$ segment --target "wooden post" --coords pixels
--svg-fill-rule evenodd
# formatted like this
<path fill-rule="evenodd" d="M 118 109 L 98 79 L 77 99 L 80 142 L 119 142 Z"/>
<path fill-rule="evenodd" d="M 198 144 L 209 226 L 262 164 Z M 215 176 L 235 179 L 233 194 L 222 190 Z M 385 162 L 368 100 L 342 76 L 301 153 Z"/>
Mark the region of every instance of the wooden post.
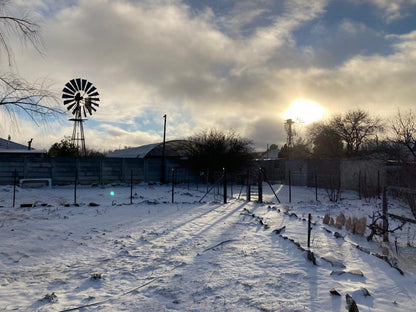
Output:
<path fill-rule="evenodd" d="M 250 183 L 251 185 L 250 178 L 250 172 L 251 171 L 247 170 L 247 201 L 250 201 L 251 199 L 251 187 Z"/>
<path fill-rule="evenodd" d="M 131 186 L 130 191 L 130 204 L 134 203 L 133 202 L 133 169 L 131 169 L 131 175 L 130 182 Z"/>
<path fill-rule="evenodd" d="M 309 250 L 310 247 L 310 243 L 311 229 L 312 231 L 311 224 L 311 213 L 309 213 L 308 216 L 308 231 L 307 246 Z"/>
<path fill-rule="evenodd" d="M 378 170 L 377 173 L 377 197 L 380 198 L 380 192 L 381 194 L 380 189 L 380 170 Z"/>
<path fill-rule="evenodd" d="M 292 196 L 291 191 L 291 170 L 289 170 L 289 178 L 288 176 L 289 180 L 289 203 L 291 203 L 291 194 Z"/>
<path fill-rule="evenodd" d="M 78 177 L 78 173 L 77 166 L 75 172 L 74 191 L 74 204 L 77 204 L 77 189 Z"/>
<path fill-rule="evenodd" d="M 358 188 L 359 198 L 361 201 L 361 170 L 359 171 L 358 182 Z"/>
<path fill-rule="evenodd" d="M 317 179 L 317 175 L 316 170 L 314 175 L 315 183 L 315 200 L 318 201 L 318 186 Z"/>
<path fill-rule="evenodd" d="M 259 169 L 258 178 L 258 201 L 259 203 L 263 203 L 263 191 L 262 187 L 263 181 L 262 171 L 260 167 Z"/>
<path fill-rule="evenodd" d="M 387 188 L 383 187 L 383 201 L 382 205 L 383 217 L 383 242 L 389 242 L 388 225 L 388 209 L 387 200 L 386 189 Z"/>
<path fill-rule="evenodd" d="M 13 196 L 13 209 L 15 206 L 16 191 L 17 175 L 17 171 L 15 168 L 14 173 L 14 181 Z"/>
<path fill-rule="evenodd" d="M 175 177 L 175 170 L 176 169 L 172 168 L 172 203 L 174 203 L 174 193 L 175 179 L 174 181 Z"/>
<path fill-rule="evenodd" d="M 227 179 L 226 170 L 227 169 L 223 168 L 223 201 L 225 205 L 227 202 Z"/>

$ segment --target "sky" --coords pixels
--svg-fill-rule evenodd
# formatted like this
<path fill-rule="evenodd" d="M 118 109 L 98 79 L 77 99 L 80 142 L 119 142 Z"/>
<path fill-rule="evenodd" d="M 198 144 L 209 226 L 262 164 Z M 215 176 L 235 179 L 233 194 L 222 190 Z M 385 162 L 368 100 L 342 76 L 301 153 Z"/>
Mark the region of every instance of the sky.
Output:
<path fill-rule="evenodd" d="M 163 137 L 163 115 L 167 115 L 167 139 L 185 139 L 201 131 L 213 128 L 226 131 L 234 131 L 242 137 L 252 140 L 256 148 L 264 150 L 271 144 L 283 145 L 285 141 L 284 121 L 289 117 L 300 122 L 295 126 L 301 129 L 306 127 L 312 115 L 317 119 L 360 108 L 379 118 L 391 118 L 399 110 L 404 111 L 415 106 L 416 92 L 416 0 L 285 0 L 142 0 L 138 1 L 118 0 L 75 0 L 67 1 L 39 0 L 33 1 L 11 0 L 15 14 L 29 14 L 41 25 L 42 53 L 17 40 L 11 42 L 14 53 L 14 64 L 10 69 L 2 57 L 1 72 L 15 71 L 29 81 L 47 81 L 53 91 L 60 97 L 65 83 L 74 78 L 83 78 L 93 83 L 100 94 L 100 108 L 83 123 L 87 147 L 104 151 L 161 142 Z M 36 125 L 21 115 L 18 127 L 8 124 L 7 118 L 2 118 L 0 137 L 6 138 L 10 134 L 13 141 L 24 144 L 33 137 L 32 147 L 46 149 L 66 136 L 71 136 L 73 124 L 68 114 L 46 124 Z M 65 110 L 63 102 L 58 105 Z"/>

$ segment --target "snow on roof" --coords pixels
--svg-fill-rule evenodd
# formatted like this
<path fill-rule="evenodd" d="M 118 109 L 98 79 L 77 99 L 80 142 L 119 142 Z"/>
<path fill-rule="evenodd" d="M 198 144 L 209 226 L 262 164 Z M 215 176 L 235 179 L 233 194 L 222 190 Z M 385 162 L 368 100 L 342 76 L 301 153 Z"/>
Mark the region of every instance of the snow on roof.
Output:
<path fill-rule="evenodd" d="M 107 154 L 107 157 L 122 158 L 144 158 L 150 151 L 161 143 L 154 143 L 156 144 L 151 144 L 145 145 L 138 147 L 124 149 L 118 150 L 115 151 Z"/>
<path fill-rule="evenodd" d="M 0 138 L 0 150 L 7 149 L 22 150 L 26 150 L 28 149 L 26 145 L 24 145 L 14 142 L 10 140 L 5 140 L 7 139 Z"/>
<path fill-rule="evenodd" d="M 124 158 L 137 158 L 154 157 L 158 157 L 162 156 L 163 143 L 157 143 L 153 144 L 144 145 L 139 147 L 130 148 L 119 150 L 110 153 L 105 157 Z M 186 145 L 188 141 L 184 140 L 174 140 L 165 142 L 165 154 L 167 157 L 184 156 L 186 155 Z"/>

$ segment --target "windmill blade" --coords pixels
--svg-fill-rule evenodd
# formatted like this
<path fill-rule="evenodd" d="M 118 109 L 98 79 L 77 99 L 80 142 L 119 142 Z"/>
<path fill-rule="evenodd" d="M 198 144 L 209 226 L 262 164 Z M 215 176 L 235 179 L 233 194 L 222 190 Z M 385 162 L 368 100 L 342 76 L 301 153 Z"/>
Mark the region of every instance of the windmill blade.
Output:
<path fill-rule="evenodd" d="M 96 112 L 96 109 L 95 108 L 91 106 L 90 108 L 95 112 Z"/>
<path fill-rule="evenodd" d="M 68 106 L 67 109 L 67 110 L 71 110 L 77 103 L 75 101 L 74 103 Z"/>
<path fill-rule="evenodd" d="M 75 93 L 76 91 L 74 87 L 72 86 L 70 82 L 69 82 L 65 84 L 65 88 L 66 87 Z"/>
<path fill-rule="evenodd" d="M 85 107 L 85 105 L 82 110 L 85 118 L 87 117 Z"/>
<path fill-rule="evenodd" d="M 85 107 L 88 111 L 91 116 L 92 114 L 92 107 L 90 106 L 85 106 Z"/>
<path fill-rule="evenodd" d="M 93 101 L 100 101 L 99 98 L 90 98 L 92 102 Z"/>
<path fill-rule="evenodd" d="M 95 91 L 96 89 L 97 88 L 93 86 L 88 90 L 88 94 L 89 94 Z"/>
<path fill-rule="evenodd" d="M 73 103 L 76 101 L 73 99 L 69 100 L 64 100 L 64 105 L 71 104 L 69 103 Z"/>
<path fill-rule="evenodd" d="M 99 94 L 97 91 L 93 93 L 88 93 L 88 96 L 91 97 L 98 96 Z"/>
<path fill-rule="evenodd" d="M 79 78 L 77 78 L 76 81 L 78 88 L 77 90 L 80 90 L 78 91 L 82 90 L 81 85 L 81 79 Z"/>
<path fill-rule="evenodd" d="M 96 106 L 99 107 L 99 104 L 94 102 L 91 102 L 91 104 Z"/>
<path fill-rule="evenodd" d="M 71 95 L 75 94 L 75 91 L 70 90 L 69 88 L 65 87 L 62 91 L 62 92 L 70 94 L 73 94 Z"/>
<path fill-rule="evenodd" d="M 92 84 L 92 83 L 87 81 L 87 83 L 84 91 L 87 93 L 88 93 L 90 88 L 91 88 Z"/>
<path fill-rule="evenodd" d="M 71 84 L 75 91 L 78 91 L 77 85 L 75 79 L 71 79 L 69 83 Z"/>
<path fill-rule="evenodd" d="M 86 79 L 82 79 L 81 82 L 81 90 L 84 90 L 85 92 L 85 88 L 87 81 Z"/>
<path fill-rule="evenodd" d="M 65 94 L 66 93 L 62 94 L 62 98 L 65 98 L 72 99 L 75 97 L 73 95 Z"/>

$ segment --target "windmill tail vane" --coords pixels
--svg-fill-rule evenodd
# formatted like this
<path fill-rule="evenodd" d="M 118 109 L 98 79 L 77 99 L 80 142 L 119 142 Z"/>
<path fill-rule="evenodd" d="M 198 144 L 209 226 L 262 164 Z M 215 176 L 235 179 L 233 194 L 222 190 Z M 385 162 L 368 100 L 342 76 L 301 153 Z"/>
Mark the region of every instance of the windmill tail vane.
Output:
<path fill-rule="evenodd" d="M 66 83 L 62 91 L 62 95 L 63 103 L 66 107 L 75 117 L 68 120 L 75 122 L 74 125 L 71 140 L 74 145 L 78 147 L 81 155 L 85 155 L 86 151 L 85 143 L 85 139 L 83 127 L 83 122 L 86 121 L 87 114 L 91 115 L 95 112 L 97 107 L 99 107 L 99 94 L 95 86 L 90 82 L 85 79 L 75 78 Z"/>

